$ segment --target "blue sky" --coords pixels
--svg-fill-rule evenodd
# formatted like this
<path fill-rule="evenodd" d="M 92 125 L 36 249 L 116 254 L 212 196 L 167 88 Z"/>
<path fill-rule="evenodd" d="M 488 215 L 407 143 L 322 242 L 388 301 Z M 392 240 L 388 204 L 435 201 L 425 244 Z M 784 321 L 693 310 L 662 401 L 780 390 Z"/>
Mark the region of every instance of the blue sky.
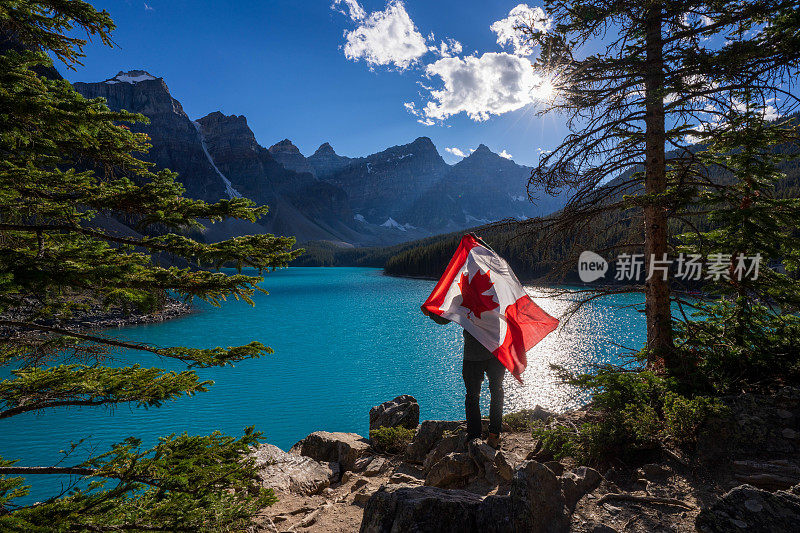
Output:
<path fill-rule="evenodd" d="M 465 154 L 482 142 L 498 153 L 504 150 L 520 164 L 536 164 L 540 151 L 555 147 L 566 131 L 557 116 L 535 117 L 536 94 L 530 87 L 532 74 L 522 67 L 527 51 L 507 36 L 503 44 L 503 24 L 519 1 L 487 0 L 474 1 L 428 0 L 338 0 L 286 0 L 223 2 L 176 0 L 95 0 L 95 7 L 109 10 L 118 27 L 113 36 L 118 46 L 111 50 L 95 43 L 88 46 L 84 65 L 73 72 L 60 69 L 70 81 L 102 81 L 122 70 L 143 69 L 163 77 L 192 120 L 217 110 L 227 114 L 245 115 L 260 144 L 269 146 L 287 137 L 309 156 L 322 142 L 330 142 L 340 155 L 361 156 L 423 136 L 431 137 L 448 163 L 461 159 L 445 148 L 456 148 Z M 430 91 L 442 91 L 448 79 L 454 85 L 437 97 Z M 490 82 L 494 76 L 510 82 L 497 87 Z M 517 13 L 533 13 L 537 5 L 533 3 Z"/>

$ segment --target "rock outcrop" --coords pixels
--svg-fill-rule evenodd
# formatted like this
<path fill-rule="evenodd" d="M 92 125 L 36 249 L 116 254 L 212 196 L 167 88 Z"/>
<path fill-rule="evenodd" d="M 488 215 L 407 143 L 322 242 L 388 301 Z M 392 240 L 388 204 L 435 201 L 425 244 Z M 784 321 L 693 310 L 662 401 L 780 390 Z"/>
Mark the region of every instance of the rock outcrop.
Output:
<path fill-rule="evenodd" d="M 425 478 L 425 485 L 443 488 L 452 488 L 463 487 L 480 472 L 476 463 L 469 453 L 459 452 L 451 452 L 441 457 L 432 464 Z"/>
<path fill-rule="evenodd" d="M 319 462 L 308 457 L 287 453 L 273 445 L 267 444 L 262 444 L 253 452 L 259 472 L 259 476 L 263 485 L 268 488 L 302 494 L 317 494 L 329 487 L 331 483 L 339 479 L 340 472 L 338 463 Z"/>
<path fill-rule="evenodd" d="M 787 491 L 778 491 L 773 493 L 747 485 L 741 485 L 728 492 L 708 508 L 701 511 L 696 520 L 697 530 L 703 533 L 725 533 L 737 531 L 752 533 L 794 533 L 800 530 L 800 484 Z"/>
<path fill-rule="evenodd" d="M 356 466 L 356 462 L 361 458 L 371 453 L 370 445 L 368 440 L 355 433 L 347 433 L 318 431 L 311 434 L 297 443 L 288 452 L 292 454 L 301 455 L 322 462 L 337 463 L 342 471 L 353 470 Z"/>
<path fill-rule="evenodd" d="M 609 533 L 628 531 L 647 533 L 653 531 L 748 532 L 795 532 L 800 521 L 800 484 L 774 493 L 747 485 L 736 486 L 736 479 L 746 474 L 764 482 L 784 484 L 794 476 L 794 453 L 781 457 L 788 444 L 780 442 L 765 446 L 767 455 L 759 448 L 719 464 L 701 465 L 684 448 L 667 449 L 615 462 L 604 473 L 576 463 L 575 458 L 521 459 L 543 456 L 541 443 L 526 426 L 528 411 L 508 419 L 522 422 L 504 433 L 499 451 L 477 439 L 467 440 L 463 421 L 422 421 L 404 455 L 376 454 L 362 443 L 362 452 L 351 469 L 319 494 L 302 497 L 283 493 L 271 512 L 275 527 L 270 531 L 304 530 L 320 533 L 332 530 L 373 532 L 466 531 Z M 792 406 L 798 390 L 787 388 L 773 395 L 742 395 L 734 398 L 731 419 L 753 424 L 753 417 L 776 424 L 770 434 L 779 435 L 800 419 L 800 406 Z M 358 435 L 329 434 L 314 444 L 307 438 L 308 452 L 324 460 L 347 463 L 352 455 L 350 440 L 360 441 Z M 596 414 L 590 406 L 558 414 L 549 413 L 550 423 L 573 427 L 595 420 Z M 745 445 L 734 439 L 729 443 L 728 452 L 744 453 Z M 780 406 L 768 404 L 771 396 Z"/>
<path fill-rule="evenodd" d="M 478 531 L 487 533 L 498 532 L 510 533 L 511 520 L 510 499 L 500 497 L 492 497 L 484 498 L 476 494 L 460 490 L 447 490 L 434 487 L 411 487 L 403 485 L 381 487 L 366 503 L 360 533 L 392 533 L 396 532 L 437 533 L 463 533 L 469 531 Z"/>
<path fill-rule="evenodd" d="M 372 408 L 369 413 L 369 426 L 370 430 L 376 429 L 380 427 L 402 427 L 410 429 L 416 428 L 419 423 L 419 405 L 414 397 L 409 395 L 402 395 Z"/>
<path fill-rule="evenodd" d="M 491 485 L 499 485 L 510 482 L 512 478 L 513 470 L 504 452 L 493 448 L 481 440 L 475 439 L 468 442 L 468 453 L 477 466 L 479 471 L 479 475 L 483 478 Z"/>
<path fill-rule="evenodd" d="M 561 477 L 561 485 L 564 495 L 566 503 L 570 510 L 574 509 L 578 501 L 586 494 L 592 491 L 598 487 L 603 479 L 602 475 L 594 469 L 585 466 L 581 466 L 572 471 L 564 473 Z"/>
<path fill-rule="evenodd" d="M 524 461 L 514 474 L 510 496 L 513 521 L 513 531 L 537 533 L 555 533 L 569 530 L 570 513 L 559 480 L 551 470 L 544 465 L 535 461 Z"/>
<path fill-rule="evenodd" d="M 445 434 L 455 432 L 460 426 L 462 422 L 454 421 L 426 420 L 420 424 L 411 442 L 407 448 L 405 454 L 405 460 L 411 463 L 422 464 L 428 454 L 442 439 Z"/>
<path fill-rule="evenodd" d="M 569 512 L 557 478 L 548 468 L 534 461 L 527 461 L 515 472 L 510 494 L 502 496 L 482 496 L 463 490 L 447 490 L 436 487 L 411 487 L 405 486 L 383 487 L 370 498 L 365 507 L 361 529 L 361 533 L 387 533 L 401 531 L 428 532 L 461 532 L 466 531 L 556 533 L 569 530 Z"/>

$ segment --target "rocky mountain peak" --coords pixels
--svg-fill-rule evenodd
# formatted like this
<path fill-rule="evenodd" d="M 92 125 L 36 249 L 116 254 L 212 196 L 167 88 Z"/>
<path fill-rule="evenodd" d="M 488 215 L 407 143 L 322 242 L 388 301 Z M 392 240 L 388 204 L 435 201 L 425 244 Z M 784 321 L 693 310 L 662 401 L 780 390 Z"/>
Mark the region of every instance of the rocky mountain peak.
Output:
<path fill-rule="evenodd" d="M 254 135 L 248 125 L 246 117 L 242 115 L 225 115 L 219 111 L 215 111 L 197 120 L 201 126 L 204 134 L 209 137 L 223 135 L 239 144 L 245 144 L 252 150 L 257 144 Z"/>
<path fill-rule="evenodd" d="M 484 144 L 480 144 L 471 154 L 457 163 L 457 165 L 466 164 L 468 165 L 477 163 L 484 164 L 497 163 L 503 165 L 507 162 L 512 162 L 508 159 L 504 158 L 490 149 Z"/>
<path fill-rule="evenodd" d="M 226 115 L 219 111 L 215 111 L 210 113 L 204 117 L 198 120 L 202 122 L 218 122 L 241 123 L 247 127 L 247 118 L 243 115 Z"/>
<path fill-rule="evenodd" d="M 273 155 L 278 152 L 284 152 L 294 154 L 300 154 L 299 150 L 289 139 L 285 139 L 270 147 L 269 150 Z"/>
<path fill-rule="evenodd" d="M 323 143 L 314 153 L 312 157 L 315 156 L 335 156 L 337 155 L 335 151 L 331 145 L 327 142 Z"/>
<path fill-rule="evenodd" d="M 154 148 L 141 157 L 161 168 L 168 168 L 178 172 L 180 181 L 186 188 L 186 194 L 190 197 L 214 202 L 221 198 L 228 198 L 225 183 L 206 154 L 197 129 L 183 110 L 181 104 L 172 97 L 164 80 L 143 70 L 121 71 L 108 80 L 90 83 L 76 82 L 72 86 L 86 98 L 104 97 L 110 109 L 117 111 L 122 109 L 147 116 L 150 120 L 149 124 L 136 123 L 129 126 L 133 132 L 147 133 Z"/>
<path fill-rule="evenodd" d="M 268 149 L 271 155 L 286 168 L 298 172 L 303 172 L 315 174 L 315 170 L 309 162 L 295 145 L 289 139 L 285 139 L 272 146 Z"/>
<path fill-rule="evenodd" d="M 105 98 L 112 109 L 122 109 L 143 114 L 151 118 L 155 114 L 180 115 L 184 120 L 189 121 L 180 103 L 172 97 L 168 88 L 163 78 L 154 76 L 146 71 L 142 70 L 121 71 L 113 77 L 103 81 L 90 83 L 78 82 L 73 84 L 76 90 L 88 98 L 101 97 Z"/>
<path fill-rule="evenodd" d="M 313 167 L 315 174 L 318 178 L 323 179 L 348 166 L 352 162 L 350 158 L 338 155 L 329 143 L 325 142 L 316 150 L 314 154 L 307 158 L 308 163 Z"/>
<path fill-rule="evenodd" d="M 436 150 L 435 145 L 429 137 L 423 136 L 424 137 L 419 137 L 412 142 L 410 146 L 412 146 L 418 149 L 429 150 Z"/>

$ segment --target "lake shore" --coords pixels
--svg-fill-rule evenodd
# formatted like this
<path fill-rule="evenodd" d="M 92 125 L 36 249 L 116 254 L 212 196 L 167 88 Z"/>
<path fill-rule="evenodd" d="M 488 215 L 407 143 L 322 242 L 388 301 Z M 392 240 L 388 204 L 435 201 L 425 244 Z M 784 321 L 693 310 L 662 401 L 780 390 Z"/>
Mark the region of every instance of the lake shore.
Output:
<path fill-rule="evenodd" d="M 58 321 L 59 324 L 43 322 L 43 325 L 80 330 L 92 330 L 118 328 L 136 325 L 158 323 L 180 318 L 199 311 L 192 305 L 170 297 L 161 309 L 152 313 L 127 312 L 117 307 L 105 309 L 99 304 L 93 304 L 88 309 L 76 314 L 70 319 Z M 18 310 L 7 313 L 4 318 L 11 320 L 21 319 L 27 313 Z M 14 328 L 7 328 L 9 331 Z"/>
<path fill-rule="evenodd" d="M 571 427 L 593 422 L 601 414 L 589 406 L 557 414 L 538 408 L 507 417 L 500 448 L 494 450 L 480 440 L 467 440 L 464 421 L 420 420 L 412 416 L 420 410 L 411 396 L 402 396 L 384 404 L 394 408 L 393 415 L 414 433 L 406 445 L 389 453 L 373 440 L 354 433 L 316 432 L 296 443 L 287 453 L 266 443 L 253 452 L 263 485 L 277 491 L 279 502 L 261 512 L 261 526 L 266 531 L 348 532 L 425 531 L 520 531 L 596 533 L 671 531 L 721 533 L 731 531 L 793 531 L 800 513 L 800 470 L 792 460 L 799 451 L 800 388 L 786 387 L 768 394 L 748 393 L 722 398 L 730 412 L 714 422 L 717 430 L 704 433 L 695 445 L 687 447 L 668 440 L 643 453 L 587 466 L 569 456 L 556 458 L 531 431 L 530 424 Z"/>
<path fill-rule="evenodd" d="M 183 317 L 199 311 L 189 303 L 170 298 L 161 310 L 151 313 L 126 313 L 118 309 L 100 310 L 96 313 L 91 313 L 75 321 L 75 325 L 83 328 L 94 329 L 120 328 L 135 325 L 157 323 Z"/>

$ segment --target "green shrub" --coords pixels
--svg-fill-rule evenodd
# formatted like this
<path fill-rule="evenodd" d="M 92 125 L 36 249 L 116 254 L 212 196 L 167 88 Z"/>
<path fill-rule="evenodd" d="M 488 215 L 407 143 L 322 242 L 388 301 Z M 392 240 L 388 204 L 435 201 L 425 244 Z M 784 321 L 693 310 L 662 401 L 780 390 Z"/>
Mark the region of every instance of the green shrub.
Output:
<path fill-rule="evenodd" d="M 672 381 L 647 371 L 635 372 L 604 368 L 595 373 L 578 376 L 569 381 L 593 392 L 596 420 L 572 427 L 561 424 L 535 424 L 532 429 L 533 436 L 541 441 L 543 449 L 549 451 L 558 459 L 569 456 L 584 464 L 598 464 L 613 458 L 625 458 L 637 453 L 657 449 L 664 439 L 670 438 L 683 445 L 690 445 L 696 442 L 697 434 L 703 424 L 710 416 L 722 413 L 724 408 L 719 400 L 701 396 L 689 398 L 670 389 L 676 387 Z"/>
<path fill-rule="evenodd" d="M 415 430 L 402 427 L 380 427 L 369 432 L 370 442 L 374 449 L 381 453 L 397 454 L 403 452 L 414 437 Z"/>
<path fill-rule="evenodd" d="M 710 417 L 724 414 L 726 409 L 719 399 L 706 397 L 697 397 L 690 399 L 674 393 L 669 393 L 665 399 L 664 405 L 665 432 L 681 444 L 694 444 L 701 427 Z"/>
<path fill-rule="evenodd" d="M 577 442 L 575 432 L 566 426 L 560 425 L 547 426 L 543 423 L 539 421 L 532 422 L 532 433 L 533 437 L 540 440 L 543 449 L 553 454 L 557 460 L 567 456 L 575 456 L 575 450 Z"/>
<path fill-rule="evenodd" d="M 512 431 L 519 432 L 528 430 L 532 428 L 533 422 L 531 417 L 534 411 L 531 409 L 522 409 L 522 410 L 504 415 L 503 420 L 504 423 L 508 424 Z"/>

